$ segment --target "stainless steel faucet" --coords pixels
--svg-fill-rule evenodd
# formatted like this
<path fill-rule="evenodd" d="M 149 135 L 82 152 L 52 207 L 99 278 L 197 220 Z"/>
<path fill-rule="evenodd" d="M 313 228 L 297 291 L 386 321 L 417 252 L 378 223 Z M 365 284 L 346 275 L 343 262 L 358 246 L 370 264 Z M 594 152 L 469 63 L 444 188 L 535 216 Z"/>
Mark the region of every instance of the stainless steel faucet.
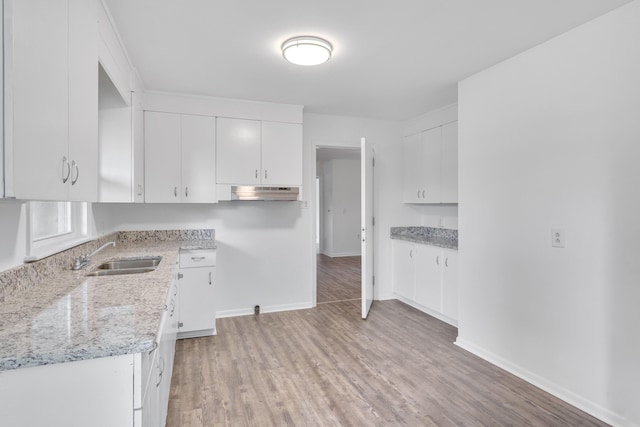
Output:
<path fill-rule="evenodd" d="M 114 240 L 103 245 L 91 253 L 90 254 L 82 255 L 74 260 L 71 269 L 74 270 L 79 270 L 83 268 L 90 263 L 92 255 L 93 256 L 108 246 L 116 247 L 116 243 Z"/>

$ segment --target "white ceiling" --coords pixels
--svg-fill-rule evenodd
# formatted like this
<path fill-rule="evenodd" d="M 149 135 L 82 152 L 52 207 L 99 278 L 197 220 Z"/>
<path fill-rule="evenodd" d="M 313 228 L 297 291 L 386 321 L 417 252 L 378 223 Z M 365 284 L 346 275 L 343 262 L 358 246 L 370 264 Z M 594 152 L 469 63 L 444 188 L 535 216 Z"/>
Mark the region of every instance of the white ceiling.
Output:
<path fill-rule="evenodd" d="M 304 105 L 308 112 L 400 120 L 408 119 L 456 101 L 458 81 L 624 4 L 631 0 L 269 0 L 106 0 L 132 60 L 144 82 L 145 89 Z M 279 47 L 285 39 L 298 35 L 312 35 L 327 38 L 334 46 L 334 56 L 329 62 L 317 67 L 301 67 L 287 63 L 281 56 Z"/>

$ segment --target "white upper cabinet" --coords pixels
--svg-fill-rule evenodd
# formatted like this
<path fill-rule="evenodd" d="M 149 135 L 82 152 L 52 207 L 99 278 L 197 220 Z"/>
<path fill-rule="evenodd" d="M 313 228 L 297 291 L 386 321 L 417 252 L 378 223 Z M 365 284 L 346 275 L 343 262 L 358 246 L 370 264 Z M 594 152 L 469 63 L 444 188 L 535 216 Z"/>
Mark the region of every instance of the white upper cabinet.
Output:
<path fill-rule="evenodd" d="M 268 185 L 301 186 L 302 182 L 303 146 L 302 145 L 302 125 L 298 124 L 282 123 L 262 121 L 262 178 L 261 182 Z"/>
<path fill-rule="evenodd" d="M 97 77 L 96 56 L 96 3 L 92 0 L 21 0 L 11 2 L 10 9 L 5 2 L 5 20 L 12 23 L 4 38 L 5 56 L 5 172 L 7 176 L 5 195 L 22 199 L 95 201 L 97 197 Z"/>
<path fill-rule="evenodd" d="M 171 113 L 152 112 L 146 111 L 145 119 L 145 202 L 175 203 L 180 202 L 213 203 L 215 199 L 215 121 L 214 117 L 184 115 Z"/>
<path fill-rule="evenodd" d="M 457 121 L 405 137 L 403 143 L 404 174 L 403 189 L 403 203 L 420 203 L 427 204 L 450 203 L 457 203 Z"/>
<path fill-rule="evenodd" d="M 181 115 L 181 177 L 182 193 L 181 198 L 183 202 L 202 203 L 215 202 L 215 118 L 203 116 Z"/>
<path fill-rule="evenodd" d="M 226 118 L 217 118 L 217 172 L 216 183 L 221 184 L 254 185 L 259 184 L 281 186 L 302 186 L 302 125 L 298 124 Z"/>
<path fill-rule="evenodd" d="M 96 16 L 97 12 L 95 1 L 83 0 L 69 0 L 69 156 L 71 160 L 71 186 L 69 192 L 69 199 L 73 201 L 93 201 L 97 199 L 98 177 L 96 172 L 98 167 L 98 85 L 96 52 L 97 48 Z"/>
<path fill-rule="evenodd" d="M 216 182 L 220 184 L 255 184 L 260 183 L 261 169 L 261 122 L 256 120 L 250 120 L 226 118 L 217 118 L 216 148 L 217 157 L 216 170 Z"/>

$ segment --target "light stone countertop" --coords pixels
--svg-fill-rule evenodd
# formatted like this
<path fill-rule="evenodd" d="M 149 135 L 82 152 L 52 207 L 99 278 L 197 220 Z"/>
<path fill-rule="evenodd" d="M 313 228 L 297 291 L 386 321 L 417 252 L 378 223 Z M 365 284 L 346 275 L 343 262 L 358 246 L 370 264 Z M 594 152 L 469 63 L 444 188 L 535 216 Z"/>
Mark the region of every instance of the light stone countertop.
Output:
<path fill-rule="evenodd" d="M 0 371 L 26 367 L 150 351 L 153 347 L 163 311 L 165 301 L 177 263 L 179 251 L 182 247 L 215 248 L 210 244 L 200 245 L 196 242 L 174 241 L 119 242 L 115 248 L 109 247 L 94 256 L 90 265 L 79 271 L 64 270 L 17 294 L 8 296 L 0 306 Z M 85 276 L 103 262 L 114 258 L 162 255 L 162 261 L 154 271 L 140 274 L 90 277 Z"/>
<path fill-rule="evenodd" d="M 436 228 L 432 227 L 415 226 L 413 227 L 391 227 L 390 232 L 391 239 L 403 240 L 423 244 L 440 247 L 448 249 L 457 250 L 458 248 L 458 230 Z"/>

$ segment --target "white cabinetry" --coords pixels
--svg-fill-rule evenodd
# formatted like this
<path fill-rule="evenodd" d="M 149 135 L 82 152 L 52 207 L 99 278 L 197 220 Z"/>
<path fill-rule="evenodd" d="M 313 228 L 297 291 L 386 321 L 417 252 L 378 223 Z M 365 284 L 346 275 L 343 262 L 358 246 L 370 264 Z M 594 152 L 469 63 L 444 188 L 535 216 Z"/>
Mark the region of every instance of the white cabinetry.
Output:
<path fill-rule="evenodd" d="M 397 240 L 392 240 L 392 269 L 393 291 L 401 300 L 431 315 L 456 326 L 457 320 L 457 251 L 428 245 Z"/>
<path fill-rule="evenodd" d="M 216 183 L 221 184 L 253 185 L 260 184 L 278 186 L 302 186 L 302 124 L 297 124 L 226 118 L 217 118 L 217 168 Z"/>
<path fill-rule="evenodd" d="M 215 295 L 216 265 L 216 250 L 187 250 L 180 253 L 179 285 L 180 289 L 179 323 L 178 338 L 184 338 L 209 335 L 215 334 Z"/>
<path fill-rule="evenodd" d="M 408 203 L 457 203 L 457 121 L 405 137 L 403 143 L 403 157 L 404 161 L 403 180 L 403 202 Z"/>
<path fill-rule="evenodd" d="M 212 117 L 145 111 L 145 202 L 175 202 L 215 203 L 215 119 Z"/>
<path fill-rule="evenodd" d="M 4 38 L 5 86 L 5 196 L 26 199 L 95 201 L 97 197 L 97 101 L 96 34 L 96 2 L 91 0 L 14 0 L 4 2 L 5 23 L 9 22 Z"/>

